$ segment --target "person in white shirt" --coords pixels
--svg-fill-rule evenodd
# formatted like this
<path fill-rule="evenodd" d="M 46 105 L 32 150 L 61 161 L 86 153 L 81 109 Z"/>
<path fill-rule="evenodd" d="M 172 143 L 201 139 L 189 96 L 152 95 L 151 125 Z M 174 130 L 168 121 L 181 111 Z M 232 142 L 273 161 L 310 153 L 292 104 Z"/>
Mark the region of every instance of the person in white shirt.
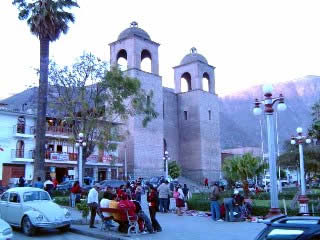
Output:
<path fill-rule="evenodd" d="M 109 204 L 112 199 L 111 193 L 109 192 L 104 192 L 102 200 L 100 202 L 100 208 L 109 208 Z M 112 223 L 111 216 L 112 216 L 111 214 L 106 212 L 102 212 L 102 216 L 103 215 L 105 219 L 104 218 L 104 223 L 106 227 L 110 227 L 113 226 Z"/>
<path fill-rule="evenodd" d="M 100 186 L 98 183 L 93 186 L 93 188 L 89 190 L 88 196 L 87 203 L 90 209 L 91 216 L 90 217 L 90 223 L 89 227 L 92 228 L 96 228 L 94 225 L 96 213 L 98 206 L 99 206 L 98 193 Z"/>

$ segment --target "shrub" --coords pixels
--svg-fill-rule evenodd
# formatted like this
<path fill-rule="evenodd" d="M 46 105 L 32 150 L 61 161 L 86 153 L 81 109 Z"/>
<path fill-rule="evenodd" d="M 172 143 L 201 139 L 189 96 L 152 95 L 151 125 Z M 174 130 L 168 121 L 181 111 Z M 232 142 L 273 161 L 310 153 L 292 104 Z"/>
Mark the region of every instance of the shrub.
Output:
<path fill-rule="evenodd" d="M 81 201 L 80 203 L 76 204 L 77 209 L 82 212 L 82 216 L 83 218 L 87 218 L 87 217 L 89 214 L 89 208 L 87 204 L 87 201 Z"/>
<path fill-rule="evenodd" d="M 57 204 L 63 206 L 68 206 L 70 205 L 70 201 L 69 197 L 56 197 L 52 200 Z"/>

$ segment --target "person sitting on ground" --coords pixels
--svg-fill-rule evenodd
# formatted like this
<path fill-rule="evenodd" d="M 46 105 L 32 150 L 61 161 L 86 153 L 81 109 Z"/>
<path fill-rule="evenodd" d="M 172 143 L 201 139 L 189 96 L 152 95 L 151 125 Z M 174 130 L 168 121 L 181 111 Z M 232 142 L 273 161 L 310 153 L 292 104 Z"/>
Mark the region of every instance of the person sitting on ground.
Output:
<path fill-rule="evenodd" d="M 235 190 L 234 191 L 234 196 L 233 194 L 234 204 L 234 211 L 239 214 L 236 214 L 235 216 L 237 221 L 239 221 L 243 220 L 243 218 L 242 213 L 243 211 L 242 207 L 243 209 L 244 198 L 237 189 Z"/>
<path fill-rule="evenodd" d="M 111 194 L 108 192 L 104 192 L 103 197 L 100 202 L 100 208 L 109 208 L 110 203 L 112 198 Z M 105 227 L 113 227 L 112 222 L 112 215 L 110 213 L 106 212 L 102 212 L 103 218 L 104 216 L 104 221 Z"/>
<path fill-rule="evenodd" d="M 128 199 L 128 195 L 127 194 L 123 194 L 121 199 L 118 205 L 118 209 L 123 210 L 124 210 L 121 214 L 120 212 L 121 217 L 121 221 L 119 223 L 119 231 L 127 233 L 129 225 L 128 221 L 128 217 L 133 218 L 136 217 L 136 213 L 135 212 L 136 208 L 134 203 Z M 129 212 L 128 213 L 128 216 L 127 215 L 125 211 Z"/>

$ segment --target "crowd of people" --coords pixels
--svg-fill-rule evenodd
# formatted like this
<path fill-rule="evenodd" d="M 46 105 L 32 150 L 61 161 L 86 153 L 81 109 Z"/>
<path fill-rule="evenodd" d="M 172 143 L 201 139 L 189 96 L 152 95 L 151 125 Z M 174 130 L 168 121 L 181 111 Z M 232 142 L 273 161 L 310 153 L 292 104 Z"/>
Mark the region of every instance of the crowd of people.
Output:
<path fill-rule="evenodd" d="M 179 185 L 170 187 L 168 180 L 163 180 L 157 188 L 150 185 L 143 189 L 140 179 L 138 180 L 116 188 L 107 187 L 104 191 L 103 198 L 99 201 L 99 197 L 100 185 L 95 183 L 94 187 L 89 191 L 87 202 L 90 209 L 90 228 L 95 228 L 94 224 L 97 213 L 104 220 L 105 228 L 114 227 L 112 220 L 119 224 L 118 230 L 121 232 L 127 232 L 130 225 L 129 223 L 130 219 L 137 219 L 140 233 L 155 233 L 163 230 L 156 217 L 157 212 L 168 213 L 172 208 L 176 209 L 176 213 L 181 217 L 183 212 L 182 210 L 185 206 L 189 190 L 185 184 L 183 188 Z M 149 212 L 149 216 L 144 212 L 141 206 L 141 196 L 146 192 Z M 111 209 L 109 208 L 124 210 L 115 213 L 106 211 L 103 209 Z M 176 205 L 170 209 L 170 198 L 175 198 Z M 76 194 L 78 190 L 78 186 L 74 186 L 71 190 L 71 194 Z"/>

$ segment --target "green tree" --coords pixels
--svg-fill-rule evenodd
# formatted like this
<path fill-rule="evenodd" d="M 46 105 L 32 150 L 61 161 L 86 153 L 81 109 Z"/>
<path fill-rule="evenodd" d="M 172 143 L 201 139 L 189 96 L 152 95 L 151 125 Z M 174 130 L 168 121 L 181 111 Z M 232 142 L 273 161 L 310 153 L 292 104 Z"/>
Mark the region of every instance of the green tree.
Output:
<path fill-rule="evenodd" d="M 313 121 L 310 129 L 309 130 L 309 135 L 318 140 L 320 140 L 320 100 L 319 100 L 311 107 L 312 112 L 311 114 L 313 118 Z"/>
<path fill-rule="evenodd" d="M 241 156 L 236 156 L 225 160 L 224 165 L 223 163 L 222 169 L 227 179 L 228 179 L 234 182 L 240 180 L 241 182 L 242 180 L 245 197 L 248 197 L 249 193 L 248 182 L 247 180 L 255 177 L 262 173 L 267 166 L 263 163 L 261 163 L 260 159 L 256 157 L 253 157 L 251 153 L 247 153 Z"/>
<path fill-rule="evenodd" d="M 170 176 L 174 179 L 178 178 L 179 177 L 181 173 L 181 169 L 177 162 L 175 161 L 170 161 L 168 164 L 168 170 L 169 176 Z"/>
<path fill-rule="evenodd" d="M 91 155 L 96 147 L 101 151 L 111 151 L 116 149 L 117 143 L 123 140 L 128 134 L 124 127 L 125 121 L 131 116 L 139 115 L 142 116 L 142 124 L 145 128 L 148 123 L 159 115 L 154 109 L 154 104 L 152 101 L 152 92 L 147 93 L 141 87 L 140 81 L 135 78 L 128 77 L 121 71 L 117 67 L 113 67 L 110 71 L 107 71 L 107 63 L 102 61 L 93 55 L 85 53 L 70 67 L 65 66 L 61 67 L 52 61 L 49 67 L 50 96 L 51 108 L 55 111 L 57 116 L 61 116 L 65 123 L 72 128 L 74 142 L 81 131 L 84 135 L 84 140 L 87 144 L 83 151 L 83 164 L 87 157 Z"/>
<path fill-rule="evenodd" d="M 19 13 L 18 18 L 21 20 L 26 20 L 32 34 L 39 38 L 40 42 L 40 72 L 37 108 L 36 136 L 36 145 L 34 167 L 34 180 L 40 176 L 44 180 L 45 137 L 45 131 L 47 103 L 48 79 L 49 51 L 49 46 L 50 42 L 57 40 L 62 33 L 67 33 L 68 29 L 68 22 L 74 22 L 74 17 L 72 13 L 65 11 L 65 8 L 78 7 L 77 2 L 72 0 L 38 0 L 29 2 L 26 0 L 13 0 L 12 4 L 17 6 Z"/>

